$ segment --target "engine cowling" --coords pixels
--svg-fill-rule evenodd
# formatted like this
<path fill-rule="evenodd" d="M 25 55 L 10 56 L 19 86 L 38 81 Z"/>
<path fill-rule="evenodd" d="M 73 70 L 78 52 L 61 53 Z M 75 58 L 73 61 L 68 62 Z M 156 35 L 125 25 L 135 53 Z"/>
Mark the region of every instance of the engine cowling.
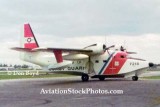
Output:
<path fill-rule="evenodd" d="M 72 64 L 72 61 L 62 61 L 64 62 L 52 64 L 48 66 L 49 71 L 51 69 L 64 68 Z"/>
<path fill-rule="evenodd" d="M 103 54 L 106 50 L 106 45 L 102 44 L 95 44 L 88 46 L 83 49 L 90 50 L 94 51 L 91 53 L 93 54 Z"/>
<path fill-rule="evenodd" d="M 63 58 L 65 60 L 79 60 L 88 58 L 90 56 L 83 54 L 67 54 L 69 55 L 64 55 Z"/>

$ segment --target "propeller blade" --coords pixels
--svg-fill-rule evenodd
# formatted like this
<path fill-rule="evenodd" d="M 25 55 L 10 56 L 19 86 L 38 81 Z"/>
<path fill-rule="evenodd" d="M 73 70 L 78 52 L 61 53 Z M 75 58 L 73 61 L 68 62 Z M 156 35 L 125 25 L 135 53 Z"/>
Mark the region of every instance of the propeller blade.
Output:
<path fill-rule="evenodd" d="M 126 52 L 129 54 L 138 54 L 135 52 Z"/>
<path fill-rule="evenodd" d="M 111 48 L 115 47 L 115 45 L 111 45 L 113 46 L 106 47 L 105 50 L 109 50 Z"/>

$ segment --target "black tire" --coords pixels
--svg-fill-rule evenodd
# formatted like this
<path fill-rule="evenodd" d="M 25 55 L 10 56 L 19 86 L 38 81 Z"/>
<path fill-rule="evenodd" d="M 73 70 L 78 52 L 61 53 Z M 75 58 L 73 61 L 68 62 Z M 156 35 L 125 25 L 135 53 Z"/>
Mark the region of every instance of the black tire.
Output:
<path fill-rule="evenodd" d="M 83 82 L 85 82 L 89 80 L 89 78 L 88 74 L 82 74 L 81 78 Z"/>
<path fill-rule="evenodd" d="M 138 77 L 137 76 L 133 76 L 132 79 L 134 81 L 138 81 Z"/>
<path fill-rule="evenodd" d="M 100 82 L 101 81 L 104 81 L 105 79 L 105 77 L 99 77 Z"/>

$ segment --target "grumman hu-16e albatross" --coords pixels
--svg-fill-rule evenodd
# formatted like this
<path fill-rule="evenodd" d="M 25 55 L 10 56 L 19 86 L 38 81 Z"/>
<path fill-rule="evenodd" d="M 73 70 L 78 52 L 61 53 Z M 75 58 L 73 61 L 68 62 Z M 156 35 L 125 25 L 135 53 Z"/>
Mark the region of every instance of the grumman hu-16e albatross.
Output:
<path fill-rule="evenodd" d="M 122 47 L 118 50 L 111 50 L 109 49 L 115 46 L 106 47 L 106 45 L 102 44 L 95 44 L 82 48 L 84 49 L 56 48 L 43 48 L 39 47 L 38 43 L 35 37 L 29 24 L 24 24 L 24 33 L 22 38 L 21 39 L 21 47 L 18 47 L 10 48 L 17 51 L 20 51 L 20 58 L 25 61 L 35 64 L 40 66 L 49 72 L 62 73 L 66 73 L 76 75 L 80 75 L 83 82 L 84 81 L 88 81 L 89 77 L 94 78 L 99 78 L 99 80 L 103 80 L 106 78 L 121 77 L 125 78 L 132 77 L 133 82 L 138 80 L 138 76 L 145 72 L 149 67 L 153 67 L 154 65 L 153 63 L 149 63 L 148 61 L 141 59 L 131 57 L 130 54 L 136 54 L 133 52 L 128 52 Z"/>

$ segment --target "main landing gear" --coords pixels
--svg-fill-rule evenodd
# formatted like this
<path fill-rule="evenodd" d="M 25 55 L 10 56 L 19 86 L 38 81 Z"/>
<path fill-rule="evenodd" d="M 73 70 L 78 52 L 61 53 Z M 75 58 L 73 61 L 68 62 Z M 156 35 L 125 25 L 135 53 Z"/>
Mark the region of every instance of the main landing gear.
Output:
<path fill-rule="evenodd" d="M 100 81 L 104 81 L 105 79 L 105 77 L 101 76 L 99 78 Z"/>
<path fill-rule="evenodd" d="M 138 81 L 138 76 L 133 76 L 132 79 L 134 81 Z"/>
<path fill-rule="evenodd" d="M 82 74 L 81 78 L 83 82 L 85 82 L 89 80 L 89 78 L 88 74 Z"/>

